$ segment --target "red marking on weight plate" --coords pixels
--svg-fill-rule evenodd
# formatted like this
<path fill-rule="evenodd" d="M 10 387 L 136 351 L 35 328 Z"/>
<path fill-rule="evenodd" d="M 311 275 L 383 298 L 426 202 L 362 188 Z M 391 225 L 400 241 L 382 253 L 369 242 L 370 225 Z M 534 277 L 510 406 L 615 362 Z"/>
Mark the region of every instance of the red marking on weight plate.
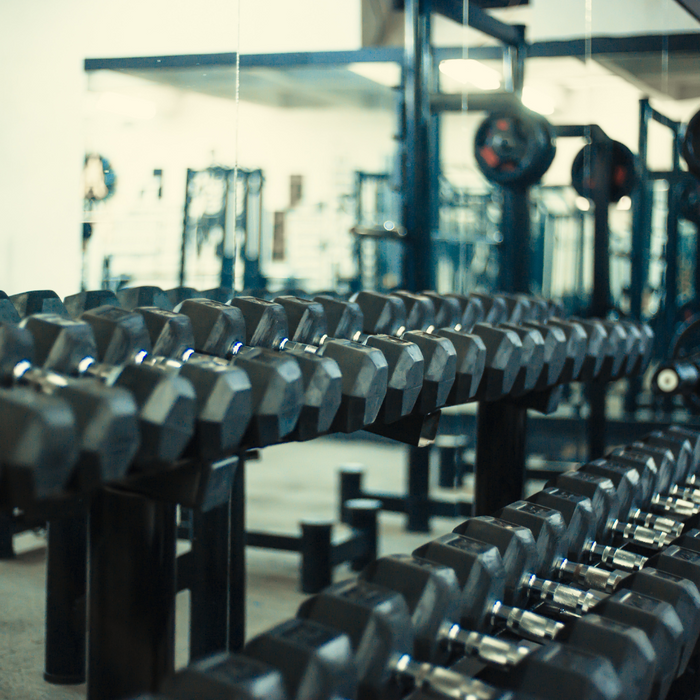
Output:
<path fill-rule="evenodd" d="M 496 127 L 501 131 L 506 131 L 510 128 L 510 124 L 509 120 L 505 119 L 500 119 L 496 121 Z"/>
<path fill-rule="evenodd" d="M 485 146 L 480 149 L 480 154 L 489 167 L 496 168 L 500 164 L 500 160 L 491 147 Z"/>

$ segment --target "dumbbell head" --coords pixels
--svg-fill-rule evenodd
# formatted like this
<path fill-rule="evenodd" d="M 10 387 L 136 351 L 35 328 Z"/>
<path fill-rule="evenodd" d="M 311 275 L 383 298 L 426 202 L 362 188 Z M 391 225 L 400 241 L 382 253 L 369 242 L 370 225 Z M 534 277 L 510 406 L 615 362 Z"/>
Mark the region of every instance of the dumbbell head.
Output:
<path fill-rule="evenodd" d="M 473 400 L 476 396 L 484 374 L 487 353 L 485 344 L 481 337 L 445 328 L 436 331 L 436 335 L 449 340 L 456 352 L 455 380 L 447 399 L 447 405 L 460 405 Z"/>
<path fill-rule="evenodd" d="M 417 331 L 431 331 L 436 327 L 435 320 L 435 308 L 433 302 L 429 296 L 404 291 L 392 292 L 391 296 L 395 296 L 399 298 L 403 301 L 406 311 L 406 318 L 405 327 L 410 330 Z"/>
<path fill-rule="evenodd" d="M 548 483 L 547 487 L 556 486 L 561 489 L 587 498 L 591 503 L 596 522 L 596 538 L 600 541 L 605 540 L 610 521 L 615 520 L 619 517 L 626 519 L 627 513 L 620 515 L 620 503 L 615 486 L 608 477 L 586 472 L 581 470 L 562 473 L 554 480 Z"/>
<path fill-rule="evenodd" d="M 621 590 L 598 603 L 593 612 L 605 618 L 631 625 L 645 632 L 657 654 L 657 661 L 653 693 L 658 697 L 665 697 L 679 667 L 684 630 L 678 615 L 670 604 L 633 591 Z"/>
<path fill-rule="evenodd" d="M 544 344 L 543 354 L 544 358 L 542 371 L 535 387 L 536 390 L 542 390 L 552 387 L 561 379 L 567 359 L 567 339 L 563 330 L 558 327 L 540 322 L 526 322 L 521 325 L 525 328 L 536 330 L 541 334 Z"/>
<path fill-rule="evenodd" d="M 248 375 L 252 388 L 253 414 L 243 443 L 251 447 L 260 447 L 277 443 L 294 430 L 304 405 L 304 388 L 301 370 L 293 356 L 261 348 L 246 348 L 233 358 L 232 364 L 244 370 Z"/>
<path fill-rule="evenodd" d="M 382 294 L 377 292 L 367 291 L 360 291 L 353 296 L 351 300 L 359 306 L 363 315 L 363 332 L 367 334 L 399 335 L 406 329 L 407 313 L 404 302 L 399 296 Z"/>
<path fill-rule="evenodd" d="M 413 343 L 419 348 L 424 360 L 424 368 L 422 388 L 416 404 L 417 410 L 422 414 L 430 413 L 445 405 L 455 382 L 457 366 L 457 353 L 454 346 L 448 338 L 443 337 L 421 331 L 407 331 L 403 337 L 406 341 Z"/>
<path fill-rule="evenodd" d="M 165 373 L 155 367 L 129 363 L 120 369 L 115 384 L 128 390 L 132 395 L 139 409 L 139 423 L 141 442 L 135 460 L 140 464 L 169 465 L 180 457 L 193 436 L 195 431 L 197 408 L 197 396 L 191 383 L 183 377 L 172 373 Z"/>
<path fill-rule="evenodd" d="M 527 528 L 532 534 L 536 544 L 537 556 L 537 573 L 541 576 L 548 576 L 555 565 L 567 556 L 566 535 L 567 527 L 560 512 L 528 501 L 520 500 L 508 505 L 497 512 L 496 517 L 509 523 Z"/>
<path fill-rule="evenodd" d="M 0 298 L 0 322 L 6 323 L 17 324 L 20 322 L 21 318 L 12 302 L 7 298 Z"/>
<path fill-rule="evenodd" d="M 514 384 L 510 393 L 516 397 L 532 391 L 537 385 L 544 370 L 545 354 L 545 346 L 543 337 L 538 330 L 510 323 L 499 324 L 499 327 L 513 331 L 519 338 L 522 345 L 520 367 Z"/>
<path fill-rule="evenodd" d="M 411 654 L 414 646 L 410 614 L 402 596 L 394 591 L 360 580 L 352 580 L 332 585 L 303 602 L 298 611 L 298 616 L 335 628 L 345 633 L 350 639 L 355 657 L 355 664 L 358 671 L 358 684 L 359 696 L 371 700 L 393 699 L 400 697 L 400 689 L 393 679 L 392 667 L 398 655 Z"/>
<path fill-rule="evenodd" d="M 206 357 L 192 357 L 179 370 L 179 375 L 189 381 L 195 391 L 197 402 L 197 416 L 194 439 L 191 444 L 198 457 L 205 459 L 216 459 L 232 452 L 239 446 L 250 421 L 253 410 L 252 399 L 252 387 L 249 377 L 243 369 L 225 364 Z"/>
<path fill-rule="evenodd" d="M 13 324 L 0 322 L 0 385 L 11 386 L 18 377 L 18 372 L 22 372 L 35 362 L 35 354 L 33 341 L 31 333 L 26 329 Z"/>
<path fill-rule="evenodd" d="M 483 323 L 495 324 L 509 321 L 508 312 L 505 301 L 502 297 L 495 295 L 479 293 L 470 293 L 469 298 L 478 300 L 481 304 L 483 311 Z"/>
<path fill-rule="evenodd" d="M 322 305 L 325 312 L 328 336 L 335 338 L 351 340 L 357 340 L 361 334 L 364 323 L 363 315 L 359 305 L 353 302 L 341 300 L 325 295 L 314 296 L 314 301 Z"/>
<path fill-rule="evenodd" d="M 698 569 L 694 566 L 692 573 L 685 569 L 684 573 L 693 575 L 693 579 L 680 576 L 667 571 L 666 567 L 673 567 L 675 556 L 670 556 L 661 561 L 649 560 L 659 564 L 662 568 L 656 568 L 650 564 L 643 569 L 627 575 L 618 586 L 618 590 L 630 590 L 670 604 L 678 615 L 684 629 L 684 634 L 678 674 L 684 673 L 696 646 L 700 629 L 700 595 L 696 583 L 698 579 Z M 683 550 L 677 550 L 675 554 L 688 553 Z"/>
<path fill-rule="evenodd" d="M 237 308 L 212 300 L 198 298 L 185 300 L 176 308 L 177 313 L 187 316 L 190 320 L 194 341 L 194 349 L 199 353 L 225 358 L 230 358 L 241 344 L 245 342 L 246 327 L 242 312 Z"/>
<path fill-rule="evenodd" d="M 672 451 L 659 446 L 637 442 L 630 445 L 612 450 L 610 456 L 625 457 L 635 460 L 652 460 L 656 474 L 653 485 L 653 493 L 666 493 L 671 485 L 677 483 L 677 464 Z"/>
<path fill-rule="evenodd" d="M 459 619 L 459 606 L 460 590 L 456 575 L 453 569 L 411 555 L 396 554 L 379 558 L 367 566 L 359 576 L 363 580 L 390 589 L 401 594 L 406 602 L 412 621 L 415 640 L 414 648 L 411 653 L 419 660 L 443 665 L 448 661 L 450 654 L 449 648 L 441 642 L 440 635 L 441 629 L 446 623 L 455 622 Z"/>
<path fill-rule="evenodd" d="M 591 342 L 592 337 L 581 324 L 571 321 L 566 321 L 556 318 L 551 318 L 547 325 L 560 330 L 564 334 L 566 341 L 566 358 L 561 372 L 558 379 L 559 383 L 566 383 L 578 380 L 587 381 L 598 373 L 603 361 L 603 357 L 598 351 L 594 342 Z"/>
<path fill-rule="evenodd" d="M 191 322 L 188 316 L 156 307 L 138 307 L 133 310 L 143 318 L 151 343 L 153 354 L 159 356 L 177 360 L 185 360 L 194 350 L 194 335 Z"/>
<path fill-rule="evenodd" d="M 301 371 L 304 388 L 304 404 L 293 435 L 295 439 L 303 441 L 315 438 L 329 431 L 343 400 L 343 378 L 340 367 L 337 362 L 329 357 L 310 354 L 297 347 L 288 351 L 298 363 Z"/>
<path fill-rule="evenodd" d="M 621 682 L 610 661 L 605 657 L 563 644 L 550 642 L 527 657 L 525 662 L 506 672 L 500 669 L 489 667 L 479 673 L 479 678 L 492 685 L 502 688 L 513 688 L 543 700 L 558 700 L 564 695 L 572 700 L 614 700 L 624 697 Z M 459 663 L 454 669 L 459 671 Z"/>
<path fill-rule="evenodd" d="M 639 482 L 641 504 L 646 506 L 654 493 L 657 481 L 658 473 L 655 459 L 649 455 L 638 452 L 616 450 L 602 458 L 608 461 L 616 464 L 629 466 L 636 469 L 640 477 Z"/>
<path fill-rule="evenodd" d="M 330 627 L 308 620 L 296 618 L 282 623 L 255 637 L 247 643 L 243 652 L 246 656 L 278 669 L 281 673 L 289 700 L 319 700 L 339 698 L 355 698 L 357 691 L 357 678 L 352 649 L 348 636 Z"/>
<path fill-rule="evenodd" d="M 91 328 L 96 346 L 95 352 L 100 361 L 109 364 L 117 365 L 126 363 L 145 353 L 151 353 L 152 349 L 151 340 L 143 316 L 135 312 L 113 306 L 103 306 L 83 312 L 79 320 Z"/>
<path fill-rule="evenodd" d="M 11 507 L 26 507 L 36 500 L 57 496 L 66 488 L 71 478 L 78 455 L 75 422 L 73 414 L 67 402 L 57 397 L 43 395 L 29 389 L 17 388 L 13 389 L 0 389 L 0 443 L 3 447 L 0 453 L 0 476 L 1 492 L 0 501 Z"/>
<path fill-rule="evenodd" d="M 138 307 L 149 307 L 151 306 L 169 310 L 174 309 L 167 295 L 161 288 L 153 286 L 142 286 L 122 289 L 117 292 L 118 299 L 122 307 L 129 310 L 132 310 Z"/>
<path fill-rule="evenodd" d="M 97 348 L 92 330 L 89 324 L 81 320 L 75 320 L 55 314 L 38 314 L 24 319 L 21 323 L 21 327 L 27 328 L 33 337 L 35 352 L 36 363 L 46 369 L 69 375 L 81 372 L 87 359 L 97 357 Z"/>
<path fill-rule="evenodd" d="M 591 503 L 586 497 L 567 491 L 558 487 L 548 487 L 528 497 L 528 501 L 560 512 L 566 525 L 565 539 L 567 556 L 574 561 L 583 562 L 586 557 L 586 545 L 595 540 L 596 526 L 596 519 Z"/>
<path fill-rule="evenodd" d="M 433 302 L 435 317 L 434 325 L 436 329 L 445 328 L 462 329 L 462 308 L 458 299 L 449 295 L 441 295 L 431 291 L 426 291 L 422 293 Z"/>
<path fill-rule="evenodd" d="M 291 340 L 316 346 L 322 344 L 329 334 L 327 325 L 325 309 L 320 302 L 288 296 L 275 297 L 275 303 L 283 307 L 287 320 L 289 336 Z"/>
<path fill-rule="evenodd" d="M 484 374 L 479 388 L 478 395 L 481 400 L 494 401 L 502 398 L 510 393 L 514 386 L 521 368 L 522 344 L 517 334 L 511 330 L 498 328 L 485 323 L 479 323 L 474 326 L 472 333 L 479 336 L 482 340 L 486 348 L 486 354 Z"/>
<path fill-rule="evenodd" d="M 504 599 L 505 573 L 498 547 L 453 533 L 436 539 L 414 550 L 413 556 L 454 569 L 461 592 L 459 600 L 459 623 L 463 627 L 483 632 L 491 628 L 491 612 L 497 602 Z"/>
<path fill-rule="evenodd" d="M 678 482 L 684 481 L 691 469 L 691 464 L 695 462 L 694 455 L 694 450 L 690 441 L 682 433 L 676 432 L 672 432 L 654 431 L 642 439 L 643 443 L 667 449 L 671 451 L 676 461 L 676 474 Z"/>
<path fill-rule="evenodd" d="M 67 317 L 68 313 L 65 307 L 56 293 L 50 290 L 36 290 L 10 296 L 9 298 L 21 318 L 36 314 L 54 314 Z"/>
<path fill-rule="evenodd" d="M 585 321 L 577 320 L 591 334 L 593 324 L 598 328 L 602 327 L 605 333 L 604 350 L 604 359 L 600 371 L 594 378 L 600 381 L 608 381 L 619 378 L 627 360 L 628 351 L 630 350 L 629 337 L 623 326 L 618 323 L 592 319 Z"/>
<path fill-rule="evenodd" d="M 631 509 L 641 507 L 641 499 L 640 476 L 636 469 L 625 465 L 615 464 L 609 460 L 599 459 L 580 466 L 579 471 L 609 478 L 615 486 L 619 502 L 620 519 L 626 519 Z"/>
<path fill-rule="evenodd" d="M 221 652 L 194 662 L 163 681 L 160 690 L 166 698 L 173 700 L 221 700 L 225 698 L 235 700 L 288 700 L 284 686 L 284 681 L 279 671 L 271 666 L 242 655 Z"/>
<path fill-rule="evenodd" d="M 535 320 L 530 316 L 532 315 L 531 304 L 529 298 L 523 295 L 515 294 L 498 294 L 497 296 L 504 301 L 506 309 L 506 317 L 504 322 L 518 324 L 528 320 Z"/>
<path fill-rule="evenodd" d="M 376 348 L 364 346 L 352 341 L 341 339 L 332 339 L 325 342 L 318 352 L 319 356 L 332 359 L 340 366 L 341 377 L 342 400 L 332 424 L 332 430 L 347 433 L 362 429 L 376 420 L 386 395 L 388 376 L 388 364 L 383 354 Z"/>
<path fill-rule="evenodd" d="M 535 574 L 538 566 L 538 555 L 536 543 L 531 532 L 526 528 L 489 516 L 481 516 L 468 519 L 456 527 L 453 532 L 498 547 L 505 571 L 505 602 L 521 608 L 528 601 L 528 592 L 524 585 L 525 578 Z"/>
<path fill-rule="evenodd" d="M 63 303 L 70 316 L 75 319 L 79 318 L 84 312 L 102 306 L 120 306 L 120 303 L 115 293 L 111 290 L 89 290 L 65 297 Z"/>
<path fill-rule="evenodd" d="M 278 350 L 282 348 L 289 337 L 288 323 L 284 308 L 279 304 L 247 296 L 241 296 L 231 299 L 231 306 L 240 309 L 244 319 L 246 331 L 245 343 L 252 347 L 259 347 Z"/>

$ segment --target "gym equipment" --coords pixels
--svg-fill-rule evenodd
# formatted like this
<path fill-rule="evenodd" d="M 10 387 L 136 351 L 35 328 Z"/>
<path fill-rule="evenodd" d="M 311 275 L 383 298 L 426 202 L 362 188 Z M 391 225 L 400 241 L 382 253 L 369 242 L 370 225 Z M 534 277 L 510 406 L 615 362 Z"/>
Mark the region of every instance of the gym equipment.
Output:
<path fill-rule="evenodd" d="M 328 343 L 336 342 L 340 339 L 350 340 L 380 350 L 387 363 L 387 387 L 385 396 L 375 420 L 382 423 L 390 424 L 409 415 L 415 406 L 423 387 L 424 359 L 419 347 L 414 343 L 380 334 L 364 336 L 353 331 L 340 334 L 327 324 L 326 314 L 322 305 L 317 299 L 311 302 L 294 297 L 277 297 L 275 302 L 283 308 L 286 316 L 288 334 L 294 342 L 325 348 Z M 232 303 L 245 303 L 236 298 Z"/>
<path fill-rule="evenodd" d="M 79 457 L 75 418 L 69 403 L 63 398 L 41 394 L 25 388 L 4 389 L 0 388 L 0 443 L 3 447 L 0 453 L 0 508 L 26 507 L 37 501 L 57 496 L 63 493 Z M 12 554 L 10 541 L 9 552 L 3 552 L 3 556 Z"/>
<path fill-rule="evenodd" d="M 689 169 L 696 177 L 700 177 L 700 112 L 697 112 L 689 121 L 686 127 L 683 141 L 682 154 L 687 164 Z"/>
<path fill-rule="evenodd" d="M 400 593 L 406 602 L 413 621 L 415 640 L 414 657 L 419 660 L 444 665 L 461 656 L 473 656 L 481 663 L 511 670 L 532 652 L 531 647 L 461 628 L 456 622 L 459 617 L 460 592 L 455 573 L 452 569 L 405 555 L 392 555 L 377 560 L 361 573 L 362 579 Z M 641 698 L 651 685 L 657 663 L 656 655 L 645 633 L 631 626 L 612 622 L 593 614 L 568 622 L 555 638 L 569 647 L 609 658 L 622 683 L 624 699 Z"/>
<path fill-rule="evenodd" d="M 608 144 L 593 141 L 582 148 L 575 157 L 572 166 L 572 185 L 578 194 L 592 200 L 596 184 L 594 172 L 596 160 L 602 157 L 601 150 L 610 148 L 610 160 L 609 165 L 610 171 L 608 175 L 609 187 L 607 194 L 608 201 L 612 203 L 618 202 L 623 196 L 630 196 L 637 185 L 639 178 L 635 156 L 625 145 L 617 141 L 612 141 Z"/>
<path fill-rule="evenodd" d="M 415 661 L 411 656 L 415 643 L 411 616 L 403 596 L 389 589 L 362 580 L 344 582 L 330 587 L 302 603 L 297 616 L 328 625 L 346 633 L 350 637 L 358 670 L 358 697 L 369 700 L 398 698 L 413 687 L 428 687 L 440 698 L 469 696 L 477 691 L 471 687 L 475 680 L 424 662 Z M 623 690 L 609 660 L 580 652 L 555 643 L 551 643 L 527 656 L 518 664 L 516 672 L 499 679 L 505 687 L 531 694 L 538 698 L 560 698 L 561 689 L 543 682 L 544 677 L 568 679 L 571 698 L 619 698 Z M 489 689 L 480 683 L 476 687 L 489 698 Z M 531 673 L 535 669 L 540 678 L 537 684 Z"/>
<path fill-rule="evenodd" d="M 125 476 L 137 451 L 139 443 L 137 408 L 130 393 L 124 389 L 107 386 L 93 379 L 70 379 L 53 372 L 34 367 L 34 338 L 27 328 L 0 323 L 0 385 L 9 386 L 17 384 L 29 386 L 43 393 L 59 396 L 69 403 L 74 415 L 80 456 L 76 465 L 64 484 L 67 489 L 75 492 L 86 491 L 103 482 L 119 480 Z"/>

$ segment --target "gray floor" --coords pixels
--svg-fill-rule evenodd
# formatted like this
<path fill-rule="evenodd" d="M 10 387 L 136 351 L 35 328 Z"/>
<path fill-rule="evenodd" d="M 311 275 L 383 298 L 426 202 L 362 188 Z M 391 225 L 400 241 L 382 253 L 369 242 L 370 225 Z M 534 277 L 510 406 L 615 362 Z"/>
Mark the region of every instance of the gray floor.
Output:
<path fill-rule="evenodd" d="M 400 492 L 404 489 L 405 449 L 398 446 L 343 442 L 327 439 L 304 444 L 291 444 L 263 450 L 261 461 L 248 463 L 247 472 L 247 523 L 249 528 L 284 533 L 297 533 L 299 520 L 311 518 L 335 519 L 337 512 L 337 470 L 344 463 L 359 463 L 367 467 L 366 486 L 371 489 Z M 0 700 L 20 700 L 67 699 L 85 696 L 85 686 L 63 687 L 47 685 L 42 679 L 43 666 L 45 550 L 43 537 L 28 532 L 16 538 L 17 559 L 10 561 L 0 561 Z M 296 554 L 249 549 L 247 553 L 248 579 L 248 637 L 292 615 L 304 596 L 298 590 L 298 558 Z M 402 515 L 382 513 L 380 519 L 380 549 L 382 553 L 407 552 L 427 540 L 427 535 L 405 533 Z M 178 597 L 177 664 L 187 663 L 187 629 L 188 601 L 186 592 Z M 453 521 L 435 519 L 432 530 L 437 534 L 449 531 L 454 525 Z M 435 491 L 436 495 L 456 500 L 470 493 L 468 484 L 463 491 Z M 336 581 L 351 575 L 347 567 L 336 569 Z"/>

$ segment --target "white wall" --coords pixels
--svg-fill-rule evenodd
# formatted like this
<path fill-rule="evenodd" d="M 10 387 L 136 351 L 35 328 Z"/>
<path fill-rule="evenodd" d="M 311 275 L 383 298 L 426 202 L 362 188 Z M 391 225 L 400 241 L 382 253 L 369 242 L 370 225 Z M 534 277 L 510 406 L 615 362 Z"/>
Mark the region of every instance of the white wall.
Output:
<path fill-rule="evenodd" d="M 0 3 L 0 94 L 2 98 L 0 122 L 0 289 L 12 294 L 30 288 L 52 288 L 62 295 L 75 292 L 79 284 L 81 203 L 80 178 L 86 138 L 81 134 L 85 81 L 83 58 L 99 57 L 235 51 L 237 45 L 239 1 L 241 18 L 241 51 L 248 52 L 348 49 L 360 47 L 359 0 L 296 0 L 292 3 L 272 0 L 122 0 L 110 3 L 84 0 L 25 0 Z"/>

